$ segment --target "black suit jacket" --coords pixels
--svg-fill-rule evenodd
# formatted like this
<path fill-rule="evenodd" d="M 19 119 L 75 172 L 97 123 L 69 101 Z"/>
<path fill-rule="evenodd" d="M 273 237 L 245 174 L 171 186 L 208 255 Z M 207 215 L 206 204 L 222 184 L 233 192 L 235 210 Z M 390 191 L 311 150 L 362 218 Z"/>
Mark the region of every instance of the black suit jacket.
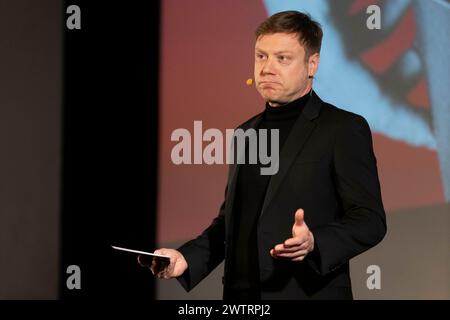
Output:
<path fill-rule="evenodd" d="M 349 260 L 380 242 L 386 233 L 386 223 L 370 129 L 365 119 L 359 115 L 342 110 L 322 101 L 314 92 L 293 126 L 280 154 L 279 171 L 270 180 L 257 226 L 257 231 L 261 292 L 262 299 L 341 299 L 352 298 L 351 284 L 349 274 Z M 233 238 L 231 219 L 239 165 L 231 164 L 229 170 L 225 198 L 218 215 L 201 235 L 178 248 L 188 262 L 188 270 L 178 279 L 187 292 L 194 287 L 225 259 L 224 290 L 227 290 L 227 280 L 230 276 L 227 259 Z M 291 237 L 295 213 L 298 208 L 304 208 L 304 218 L 315 239 L 315 249 L 301 262 L 293 262 L 272 258 L 269 251 L 274 246 Z M 256 128 L 262 117 L 262 112 L 238 127 L 243 129 Z"/>

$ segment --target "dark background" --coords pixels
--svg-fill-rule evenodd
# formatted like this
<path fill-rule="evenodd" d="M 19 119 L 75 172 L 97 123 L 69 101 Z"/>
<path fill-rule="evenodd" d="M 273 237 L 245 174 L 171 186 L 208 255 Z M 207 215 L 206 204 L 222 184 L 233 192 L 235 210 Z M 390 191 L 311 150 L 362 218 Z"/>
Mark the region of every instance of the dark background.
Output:
<path fill-rule="evenodd" d="M 68 17 L 64 10 L 73 3 L 81 7 L 81 30 L 68 30 L 63 20 L 64 38 L 63 157 L 62 169 L 60 274 L 59 291 L 61 298 L 133 297 L 154 298 L 154 282 L 149 270 L 138 266 L 135 255 L 113 251 L 109 245 L 116 245 L 152 251 L 155 241 L 156 185 L 157 173 L 158 91 L 159 16 L 160 2 L 153 1 L 65 1 L 63 16 Z M 73 264 L 80 266 L 82 275 L 81 290 L 68 290 L 66 286 L 66 267 Z"/>

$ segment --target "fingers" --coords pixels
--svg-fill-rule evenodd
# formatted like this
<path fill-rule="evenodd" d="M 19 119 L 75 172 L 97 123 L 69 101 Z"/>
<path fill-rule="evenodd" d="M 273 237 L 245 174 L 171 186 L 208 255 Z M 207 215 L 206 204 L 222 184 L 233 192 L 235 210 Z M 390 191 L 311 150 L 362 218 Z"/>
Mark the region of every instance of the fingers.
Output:
<path fill-rule="evenodd" d="M 152 263 L 153 258 L 151 256 L 143 255 L 138 255 L 137 260 L 138 260 L 138 264 L 143 267 L 150 267 Z"/>
<path fill-rule="evenodd" d="M 308 254 L 308 250 L 300 250 L 293 252 L 280 253 L 275 251 L 272 248 L 271 253 L 271 255 L 275 258 L 281 258 L 294 260 L 295 259 L 304 257 Z"/>
<path fill-rule="evenodd" d="M 155 275 L 159 278 L 166 279 L 170 279 L 174 277 L 174 272 L 175 266 L 177 262 L 177 257 L 173 256 L 170 256 L 170 261 L 166 262 L 167 261 L 155 258 L 154 257 L 152 264 L 151 270 L 153 274 L 154 275 Z M 155 253 L 160 254 L 165 254 L 163 253 L 159 253 L 155 251 Z"/>
<path fill-rule="evenodd" d="M 304 256 L 300 256 L 292 259 L 291 261 L 303 261 L 305 259 L 306 255 L 302 255 Z"/>
<path fill-rule="evenodd" d="M 300 250 L 307 249 L 309 245 L 309 239 L 308 237 L 305 237 L 301 238 L 291 238 L 286 240 L 283 244 L 279 244 L 274 247 L 275 251 L 280 252 L 294 252 Z"/>
<path fill-rule="evenodd" d="M 168 266 L 166 269 L 164 269 L 156 274 L 157 277 L 161 279 L 171 279 L 172 277 L 173 270 L 170 270 Z"/>
<path fill-rule="evenodd" d="M 285 248 L 293 247 L 298 246 L 304 245 L 309 239 L 306 235 L 305 236 L 299 237 L 290 238 L 286 240 L 285 240 L 283 244 Z"/>
<path fill-rule="evenodd" d="M 155 263 L 155 267 L 152 267 L 151 270 L 153 274 L 154 275 L 159 278 L 168 279 L 169 279 L 172 277 L 173 269 L 170 264 L 164 268 L 160 268 L 162 267 L 158 266 L 157 267 L 158 263 Z"/>
<path fill-rule="evenodd" d="M 157 276 L 157 277 L 161 278 L 165 276 L 167 272 L 167 265 L 163 265 L 159 259 L 155 259 L 153 256 L 151 259 L 151 263 L 149 267 L 153 275 Z M 165 255 L 165 250 L 163 249 L 158 249 L 154 251 L 155 254 L 164 255 Z"/>
<path fill-rule="evenodd" d="M 303 246 L 299 246 L 283 249 L 282 247 L 281 249 L 276 247 L 273 249 L 275 255 L 280 255 L 294 253 L 296 252 L 305 250 L 305 251 L 309 252 L 308 250 L 308 246 L 306 245 L 301 245 Z"/>
<path fill-rule="evenodd" d="M 150 269 L 153 275 L 159 274 L 158 273 L 162 270 L 158 270 L 160 269 L 155 259 L 153 259 L 151 264 Z"/>
<path fill-rule="evenodd" d="M 303 260 L 306 255 L 310 252 L 312 247 L 311 238 L 307 237 L 293 237 L 295 238 L 290 238 L 285 241 L 281 244 L 277 244 L 274 248 L 270 250 L 270 253 L 273 258 L 288 259 L 294 261 L 299 261 Z"/>
<path fill-rule="evenodd" d="M 295 252 L 299 250 L 304 249 L 302 246 L 298 246 L 286 247 L 286 246 L 282 244 L 278 244 L 272 249 L 274 249 L 276 253 L 288 253 Z"/>
<path fill-rule="evenodd" d="M 161 248 L 154 251 L 155 254 L 167 256 L 169 258 L 165 258 L 156 256 L 146 256 L 142 255 L 138 257 L 139 264 L 143 265 L 149 268 L 154 276 L 159 278 L 168 279 L 175 278 L 179 276 L 184 273 L 188 266 L 187 262 L 182 254 L 178 251 L 174 249 Z M 150 257 L 146 264 L 142 259 L 146 257 Z"/>
<path fill-rule="evenodd" d="M 153 274 L 159 278 L 162 278 L 167 279 L 171 278 L 173 273 L 175 262 L 171 262 L 168 264 L 163 264 L 160 260 L 156 259 L 154 259 L 152 263 L 151 270 Z"/>

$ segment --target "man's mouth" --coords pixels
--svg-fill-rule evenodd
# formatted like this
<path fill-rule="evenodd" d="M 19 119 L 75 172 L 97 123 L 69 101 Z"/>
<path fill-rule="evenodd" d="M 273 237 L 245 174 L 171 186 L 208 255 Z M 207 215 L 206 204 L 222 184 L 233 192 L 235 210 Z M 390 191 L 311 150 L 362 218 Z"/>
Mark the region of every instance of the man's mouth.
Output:
<path fill-rule="evenodd" d="M 280 83 L 272 81 L 261 81 L 260 83 L 259 81 L 259 86 L 263 89 L 270 88 L 274 88 L 281 85 L 280 84 Z"/>
<path fill-rule="evenodd" d="M 281 83 L 274 81 L 269 81 L 263 80 L 265 81 L 261 81 L 258 83 L 262 85 L 265 84 L 275 84 L 279 85 Z"/>

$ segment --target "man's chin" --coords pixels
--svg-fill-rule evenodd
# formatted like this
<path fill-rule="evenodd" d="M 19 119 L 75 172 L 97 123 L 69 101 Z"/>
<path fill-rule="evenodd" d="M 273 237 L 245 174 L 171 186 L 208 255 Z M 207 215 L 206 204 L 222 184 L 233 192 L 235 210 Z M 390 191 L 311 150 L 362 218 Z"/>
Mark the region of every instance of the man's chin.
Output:
<path fill-rule="evenodd" d="M 269 103 L 270 106 L 280 106 L 285 104 L 287 103 L 282 101 L 271 99 L 266 99 L 266 102 Z"/>
<path fill-rule="evenodd" d="M 264 95 L 262 96 L 265 101 L 271 103 L 279 103 L 281 99 L 280 100 L 278 96 L 270 95 Z"/>
<path fill-rule="evenodd" d="M 268 103 L 271 105 L 282 105 L 287 103 L 281 99 L 279 95 L 275 94 L 261 94 L 262 98 Z"/>

